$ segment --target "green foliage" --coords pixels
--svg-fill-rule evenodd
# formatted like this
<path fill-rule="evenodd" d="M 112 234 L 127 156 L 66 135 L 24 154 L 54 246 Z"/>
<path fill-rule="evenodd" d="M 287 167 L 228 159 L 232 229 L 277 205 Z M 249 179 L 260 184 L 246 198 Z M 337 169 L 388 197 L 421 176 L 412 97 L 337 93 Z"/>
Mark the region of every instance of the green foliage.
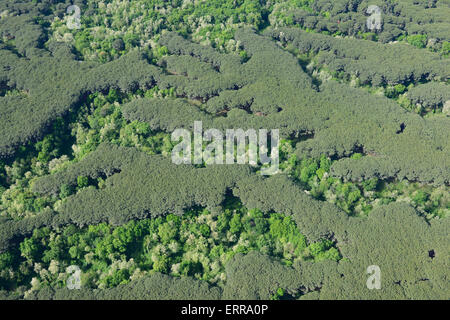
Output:
<path fill-rule="evenodd" d="M 280 300 L 280 298 L 284 296 L 285 292 L 283 288 L 278 288 L 277 290 L 271 298 L 271 300 Z"/>
<path fill-rule="evenodd" d="M 410 82 L 417 83 L 424 80 L 433 80 L 438 77 L 444 82 L 448 72 L 447 62 L 443 61 L 439 55 L 425 50 L 420 50 L 404 44 L 389 45 L 356 39 L 349 38 L 341 39 L 320 34 L 307 32 L 292 28 L 282 28 L 266 31 L 267 34 L 287 45 L 297 49 L 299 53 L 315 54 L 314 60 L 316 69 L 331 72 L 337 78 L 349 81 L 353 77 L 357 77 L 360 85 L 370 84 L 377 87 L 384 86 L 388 87 L 388 95 L 398 95 L 404 91 L 403 86 L 391 87 L 400 84 L 407 86 Z M 408 61 L 399 61 L 398 56 L 408 56 Z M 417 35 L 421 38 L 418 43 L 426 42 L 426 36 Z"/>
<path fill-rule="evenodd" d="M 423 48 L 426 46 L 427 42 L 427 35 L 422 35 L 418 34 L 416 35 L 410 35 L 406 37 L 406 41 L 410 44 L 418 48 Z"/>
<path fill-rule="evenodd" d="M 362 33 L 361 35 L 364 40 L 378 41 L 378 37 L 376 33 L 370 32 L 365 32 L 367 33 Z"/>
<path fill-rule="evenodd" d="M 226 1 L 213 0 L 201 4 L 164 1 L 159 0 L 149 1 L 138 0 L 125 5 L 121 5 L 112 13 L 104 6 L 97 6 L 94 1 L 88 1 L 87 6 L 92 8 L 90 18 L 82 19 L 81 30 L 69 30 L 61 20 L 55 19 L 52 23 L 50 29 L 53 39 L 58 39 L 68 33 L 72 35 L 72 44 L 78 53 L 86 60 L 97 60 L 101 62 L 107 62 L 117 58 L 133 49 L 158 38 L 163 30 L 177 31 L 185 36 L 192 34 L 200 41 L 205 41 L 222 50 L 228 49 L 236 50 L 232 43 L 233 33 L 236 25 L 248 25 L 258 28 L 264 25 L 265 10 L 261 1 L 252 0 Z M 167 53 L 162 46 L 156 54 L 157 58 L 163 56 Z M 128 31 L 123 32 L 124 28 Z"/>
<path fill-rule="evenodd" d="M 377 186 L 379 183 L 378 179 L 374 178 L 364 181 L 362 181 L 361 184 L 364 190 L 367 191 L 372 191 L 376 190 Z"/>
<path fill-rule="evenodd" d="M 450 194 L 448 187 L 444 187 L 439 191 L 428 185 L 421 185 L 417 183 L 399 182 L 385 182 L 376 177 L 367 179 L 362 181 L 345 181 L 342 179 L 331 177 L 332 166 L 339 161 L 333 160 L 323 155 L 317 160 L 310 158 L 305 158 L 300 161 L 297 160 L 293 150 L 284 146 L 291 144 L 287 141 L 280 146 L 283 161 L 280 165 L 287 173 L 315 198 L 319 200 L 325 200 L 335 204 L 350 215 L 366 215 L 374 208 L 382 204 L 386 204 L 399 199 L 400 202 L 405 198 L 410 199 L 419 212 L 428 218 L 439 216 L 439 217 L 448 215 L 448 207 L 450 203 L 448 199 Z M 349 158 L 353 160 L 362 160 L 365 156 L 361 153 L 353 153 Z M 434 201 L 430 200 L 431 192 L 435 194 Z"/>
<path fill-rule="evenodd" d="M 386 90 L 385 95 L 389 98 L 395 98 L 399 96 L 401 94 L 405 92 L 406 88 L 403 84 L 396 84 L 395 86 L 391 86 L 386 88 Z"/>
<path fill-rule="evenodd" d="M 442 45 L 442 47 L 441 51 L 444 56 L 448 56 L 450 53 L 450 41 L 444 41 Z"/>
<path fill-rule="evenodd" d="M 74 192 L 73 187 L 70 186 L 72 185 L 64 184 L 62 185 L 61 186 L 61 190 L 59 195 L 61 199 L 65 198 L 69 196 Z"/>
<path fill-rule="evenodd" d="M 269 220 L 269 234 L 275 241 L 278 245 L 276 250 L 282 250 L 283 256 L 287 258 L 292 256 L 293 257 L 298 256 L 302 254 L 306 247 L 306 240 L 304 236 L 300 233 L 296 227 L 294 222 L 288 217 L 283 217 L 278 214 L 272 214 Z"/>
<path fill-rule="evenodd" d="M 412 104 L 421 106 L 421 112 L 424 113 L 428 111 L 432 111 L 435 112 L 442 109 L 446 101 L 450 100 L 450 93 L 449 86 L 445 84 L 436 82 L 428 82 L 430 83 L 421 84 L 412 88 L 408 90 L 407 97 L 411 102 Z"/>
<path fill-rule="evenodd" d="M 270 23 L 274 26 L 288 26 L 293 25 L 309 32 L 319 32 L 324 34 L 354 36 L 363 39 L 385 43 L 395 40 L 399 40 L 407 34 L 411 37 L 419 36 L 448 41 L 448 24 L 446 18 L 449 13 L 448 6 L 443 3 L 427 5 L 409 1 L 397 1 L 383 4 L 382 8 L 383 14 L 382 28 L 375 33 L 371 32 L 366 28 L 367 12 L 367 3 L 363 2 L 350 3 L 346 0 L 338 0 L 331 3 L 327 1 L 301 1 L 297 2 L 289 1 L 278 1 L 273 7 L 269 16 Z M 422 35 L 413 35 L 417 33 L 425 33 Z M 422 39 L 418 42 L 422 45 Z"/>
<path fill-rule="evenodd" d="M 147 89 L 153 81 L 153 77 L 160 73 L 155 66 L 149 64 L 144 56 L 143 52 L 133 52 L 107 65 L 93 64 L 95 65 L 81 64 L 68 53 L 61 53 L 62 57 L 58 56 L 58 49 L 64 50 L 55 44 L 55 54 L 59 58 L 53 58 L 50 54 L 42 52 L 32 59 L 20 59 L 8 50 L 1 50 L 2 61 L 7 61 L 8 65 L 17 64 L 18 68 L 13 68 L 8 77 L 15 78 L 14 83 L 26 93 L 23 97 L 15 95 L 0 97 L 7 108 L 3 109 L 0 118 L 0 152 L 2 156 L 10 155 L 20 146 L 37 139 L 41 139 L 50 127 L 57 126 L 61 123 L 59 120 L 52 124 L 57 119 L 68 114 L 72 107 L 77 110 L 87 92 L 108 91 L 110 87 L 128 93 L 137 88 Z M 62 151 L 53 148 L 62 145 L 70 150 L 70 141 L 65 141 L 68 131 L 64 131 L 62 137 L 58 128 L 53 128 L 58 134 L 54 136 L 46 137 L 43 141 L 39 141 L 36 147 L 40 153 L 40 160 L 46 162 L 49 158 L 49 150 Z M 8 125 L 9 121 L 20 125 Z M 41 70 L 45 70 L 48 74 L 42 74 Z M 41 71 L 30 72 L 37 69 Z M 56 81 L 59 85 L 55 86 Z"/>
<path fill-rule="evenodd" d="M 418 191 L 417 191 L 415 195 L 414 195 L 412 199 L 416 204 L 417 205 L 424 205 L 427 200 L 428 200 L 428 196 L 424 191 L 420 190 Z"/>
<path fill-rule="evenodd" d="M 353 154 L 352 154 L 350 158 L 353 159 L 357 160 L 358 159 L 362 158 L 363 155 L 360 153 L 355 153 Z"/>
<path fill-rule="evenodd" d="M 43 140 L 36 143 L 35 148 L 38 153 L 37 160 L 44 163 L 48 163 L 50 159 L 55 158 L 63 154 L 66 150 L 68 144 L 70 144 L 70 137 L 65 129 L 65 125 L 64 120 L 60 118 L 55 121 L 53 125 L 53 133 L 49 135 L 45 136 Z"/>
<path fill-rule="evenodd" d="M 89 181 L 88 177 L 82 176 L 78 176 L 77 179 L 77 184 L 78 188 L 83 188 L 88 186 L 89 185 Z"/>
<path fill-rule="evenodd" d="M 242 227 L 241 218 L 239 214 L 238 213 L 234 213 L 229 223 L 229 231 L 234 234 L 238 233 L 241 231 Z"/>
<path fill-rule="evenodd" d="M 206 210 L 191 211 L 182 216 L 170 214 L 162 218 L 133 221 L 118 227 L 112 227 L 104 223 L 83 228 L 77 228 L 71 225 L 54 232 L 47 228 L 36 229 L 31 237 L 24 239 L 20 244 L 20 253 L 22 258 L 6 254 L 0 255 L 0 273 L 10 267 L 15 260 L 24 259 L 24 274 L 32 273 L 42 282 L 52 286 L 58 286 L 61 274 L 66 266 L 73 264 L 80 266 L 87 277 L 90 287 L 109 288 L 128 283 L 132 275 L 140 270 L 146 274 L 157 272 L 166 273 L 175 276 L 188 276 L 209 281 L 213 283 L 220 283 L 224 281 L 224 265 L 237 253 L 246 253 L 253 250 L 265 251 L 289 264 L 298 259 L 311 259 L 319 261 L 325 259 L 338 260 L 341 256 L 328 251 L 335 249 L 332 241 L 324 241 L 307 245 L 305 237 L 299 232 L 295 223 L 291 218 L 275 213 L 267 215 L 256 209 L 248 210 L 239 204 L 224 209 L 219 215 L 213 215 Z M 45 277 L 30 268 L 34 263 L 38 263 L 52 275 Z M 224 221 L 229 221 L 229 230 L 219 225 Z"/>
<path fill-rule="evenodd" d="M 334 247 L 331 246 L 333 246 L 333 242 L 329 240 L 323 240 L 321 241 L 312 243 L 307 247 L 307 251 L 310 256 L 316 261 L 330 260 L 337 261 L 341 259 L 342 258 L 338 250 Z"/>
<path fill-rule="evenodd" d="M 315 175 L 318 168 L 317 162 L 312 159 L 303 159 L 301 162 L 297 172 L 297 175 L 300 181 L 305 184 L 310 180 L 313 175 Z"/>
<path fill-rule="evenodd" d="M 36 259 L 36 258 L 39 253 L 39 249 L 37 245 L 34 240 L 35 239 L 25 239 L 20 245 L 20 249 L 22 256 L 29 260 L 33 260 Z"/>

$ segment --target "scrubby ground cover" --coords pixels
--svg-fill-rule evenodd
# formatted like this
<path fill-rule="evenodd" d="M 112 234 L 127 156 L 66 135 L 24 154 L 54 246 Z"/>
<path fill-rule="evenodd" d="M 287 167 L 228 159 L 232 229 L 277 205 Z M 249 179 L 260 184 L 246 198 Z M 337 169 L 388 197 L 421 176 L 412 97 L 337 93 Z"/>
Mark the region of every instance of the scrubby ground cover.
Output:
<path fill-rule="evenodd" d="M 36 299 L 115 299 L 119 298 L 226 299 L 389 299 L 448 299 L 450 142 L 449 102 L 448 5 L 446 1 L 388 1 L 378 3 L 384 12 L 383 31 L 375 33 L 365 29 L 367 1 L 78 1 L 82 12 L 80 29 L 67 29 L 66 1 L 22 2 L 11 0 L 0 3 L 0 297 Z M 192 128 L 194 121 L 203 121 L 203 128 L 280 128 L 281 174 L 262 178 L 258 166 L 172 165 L 170 133 L 176 128 Z M 382 290 L 368 290 L 365 285 L 367 265 L 378 264 L 383 272 Z M 70 264 L 82 269 L 82 290 L 67 290 Z"/>

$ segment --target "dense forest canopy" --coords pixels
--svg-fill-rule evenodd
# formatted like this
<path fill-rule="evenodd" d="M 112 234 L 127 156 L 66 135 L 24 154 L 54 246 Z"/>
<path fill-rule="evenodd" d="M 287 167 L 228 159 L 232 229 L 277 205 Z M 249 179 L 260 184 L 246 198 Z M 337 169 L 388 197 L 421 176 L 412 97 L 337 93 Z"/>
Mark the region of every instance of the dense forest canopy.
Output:
<path fill-rule="evenodd" d="M 41 0 L 33 1 L 3 0 L 0 5 L 0 299 L 448 299 L 450 185 L 450 1 L 283 0 L 269 1 L 243 0 L 184 1 L 138 0 Z M 177 128 L 193 129 L 194 121 L 202 121 L 203 129 L 280 129 L 280 174 L 261 176 L 261 165 L 173 164 L 170 157 L 175 144 L 170 135 Z M 377 264 L 383 273 L 381 290 L 368 290 L 366 268 Z M 369 5 L 377 5 L 382 13 L 382 27 L 374 31 L 367 26 Z M 68 288 L 73 264 L 81 270 L 81 290 Z M 80 28 L 70 28 L 69 5 L 80 7 Z"/>

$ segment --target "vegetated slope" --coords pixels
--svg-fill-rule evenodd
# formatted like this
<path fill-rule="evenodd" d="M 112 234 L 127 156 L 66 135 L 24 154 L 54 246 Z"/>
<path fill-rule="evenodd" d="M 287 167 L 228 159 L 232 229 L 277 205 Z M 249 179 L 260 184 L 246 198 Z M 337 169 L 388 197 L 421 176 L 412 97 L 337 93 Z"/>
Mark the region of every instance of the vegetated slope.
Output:
<path fill-rule="evenodd" d="M 338 157 L 348 156 L 357 149 L 363 149 L 368 156 L 357 160 L 346 160 L 336 168 L 336 174 L 355 180 L 374 177 L 407 179 L 440 185 L 449 183 L 449 119 L 439 117 L 426 119 L 401 109 L 396 103 L 384 97 L 375 96 L 363 91 L 333 82 L 326 82 L 316 91 L 310 83 L 302 80 L 307 76 L 298 64 L 286 57 L 287 53 L 263 37 L 256 35 L 249 30 L 237 30 L 236 35 L 251 56 L 245 64 L 237 63 L 241 74 L 249 75 L 249 84 L 235 82 L 236 90 L 224 90 L 216 96 L 209 98 L 213 93 L 204 92 L 203 79 L 180 75 L 168 76 L 167 80 L 174 76 L 176 83 L 186 82 L 186 86 L 176 87 L 176 93 L 181 97 L 206 99 L 205 105 L 198 106 L 187 101 L 148 99 L 135 100 L 124 106 L 124 116 L 128 119 L 148 122 L 152 128 L 170 131 L 177 127 L 192 128 L 194 120 L 202 120 L 204 128 L 280 128 L 285 137 L 301 132 L 314 132 L 314 137 L 296 145 L 299 157 L 306 155 L 318 156 L 322 154 Z M 193 55 L 204 61 L 212 61 L 212 55 L 198 45 L 190 44 L 179 36 L 162 37 L 162 41 L 172 53 L 180 53 L 180 48 L 186 48 L 187 53 L 193 52 L 197 46 L 199 50 Z M 263 101 L 277 101 L 268 105 L 271 109 L 258 102 L 261 96 Z M 258 83 L 264 79 L 264 91 L 257 91 Z M 219 83 L 227 69 L 223 67 L 224 71 L 215 77 Z M 168 64 L 172 71 L 177 73 L 176 66 Z M 219 112 L 214 118 L 208 110 Z M 195 92 L 186 96 L 187 90 Z M 353 162 L 351 166 L 346 165 L 349 161 Z M 220 112 L 216 106 L 222 106 Z"/>
<path fill-rule="evenodd" d="M 194 121 L 202 120 L 204 128 L 279 128 L 283 136 L 298 141 L 295 152 L 299 159 L 323 156 L 338 159 L 331 168 L 331 174 L 342 179 L 365 181 L 372 178 L 418 181 L 444 187 L 449 184 L 449 119 L 441 115 L 424 118 L 406 111 L 393 101 L 334 81 L 320 83 L 302 68 L 295 56 L 283 48 L 291 46 L 305 53 L 318 52 L 317 61 L 345 77 L 358 76 L 366 83 L 381 85 L 448 79 L 448 61 L 433 53 L 399 44 L 380 44 L 354 39 L 340 39 L 289 29 L 268 30 L 263 37 L 250 28 L 233 28 L 228 40 L 239 42 L 239 55 L 224 52 L 223 43 L 216 49 L 196 43 L 173 32 L 157 33 L 160 42 L 152 45 L 162 53 L 154 58 L 150 50 L 132 51 L 137 44 L 129 45 L 109 63 L 80 62 L 69 45 L 49 41 L 44 45 L 48 31 L 35 15 L 47 20 L 64 11 L 65 6 L 50 7 L 46 1 L 34 7 L 9 1 L 1 4 L 15 15 L 0 18 L 0 29 L 2 33 L 0 80 L 0 155 L 11 157 L 24 145 L 40 139 L 57 117 L 77 108 L 90 93 L 117 90 L 127 93 L 150 87 L 175 93 L 171 98 L 138 98 L 119 107 L 125 120 L 148 123 L 152 130 L 169 132 L 178 127 L 191 128 Z M 449 219 L 424 220 L 408 202 L 377 206 L 366 218 L 349 216 L 335 205 L 314 199 L 285 174 L 264 178 L 248 166 L 176 166 L 163 155 L 148 155 L 135 148 L 118 147 L 113 144 L 101 144 L 84 158 L 73 161 L 46 176 L 31 182 L 33 193 L 61 199 L 34 216 L 16 220 L 0 219 L 0 286 L 9 287 L 8 278 L 17 275 L 12 253 L 25 256 L 36 251 L 31 236 L 45 227 L 56 230 L 68 227 L 68 233 L 103 222 L 119 227 L 131 221 L 182 213 L 193 207 L 202 206 L 217 214 L 231 194 L 238 198 L 248 210 L 256 208 L 267 214 L 278 212 L 291 218 L 310 244 L 325 238 L 335 245 L 342 257 L 339 261 L 310 261 L 300 258 L 290 264 L 255 251 L 236 255 L 226 265 L 226 282 L 221 287 L 211 287 L 207 282 L 184 277 L 171 277 L 154 272 L 137 279 L 129 277 L 115 288 L 76 291 L 58 288 L 35 289 L 36 280 L 31 280 L 27 298 L 48 299 L 112 299 L 116 298 L 217 299 L 319 298 L 366 299 L 447 299 Z M 442 49 L 446 39 L 438 27 L 447 28 L 443 15 L 445 2 L 439 1 L 429 4 L 402 2 L 388 6 L 393 14 L 380 38 L 381 42 L 392 40 L 405 31 L 412 34 L 419 23 L 427 27 L 418 31 L 437 37 Z M 343 34 L 358 34 L 352 26 L 356 18 L 364 26 L 366 3 L 342 1 L 331 4 L 315 1 L 304 5 L 324 14 L 307 14 L 314 30 L 323 31 L 320 25 L 326 19 L 338 17 Z M 442 104 L 447 97 L 445 83 L 420 84 L 408 92 L 413 101 L 431 106 Z M 423 17 L 388 35 L 389 22 L 396 29 L 419 5 L 435 7 L 419 12 L 432 13 L 438 24 L 436 28 Z M 382 290 L 368 290 L 366 268 L 374 263 L 382 269 Z M 45 278 L 51 267 L 28 258 L 23 264 L 28 276 Z M 0 292 L 2 298 L 23 298 L 27 288 L 14 288 L 14 292 Z M 409 65 L 397 63 L 404 55 L 416 62 Z M 265 23 L 262 15 L 252 22 L 259 27 Z M 48 239 L 43 236 L 38 246 L 46 247 Z M 6 166 L 0 163 L 0 183 Z M 283 250 L 290 251 L 293 244 L 287 241 Z M 363 157 L 347 158 L 354 153 L 363 153 Z M 54 244 L 66 240 L 58 235 Z M 83 251 L 71 254 L 82 256 L 90 250 Z M 411 44 L 423 38 L 409 38 Z M 89 256 L 82 262 L 89 266 Z M 280 47 L 273 39 L 283 42 Z"/>
<path fill-rule="evenodd" d="M 294 25 L 304 29 L 327 34 L 352 36 L 379 41 L 385 43 L 406 38 L 410 42 L 418 46 L 432 48 L 436 51 L 441 49 L 449 40 L 448 32 L 449 26 L 448 16 L 450 9 L 448 1 L 415 1 L 411 0 L 389 1 L 364 1 L 340 0 L 334 1 L 317 0 L 313 1 L 298 1 L 298 6 L 292 5 L 292 1 L 285 1 L 275 4 L 269 18 L 272 26 L 281 26 Z M 371 5 L 376 5 L 380 8 L 382 28 L 376 32 L 365 29 L 367 18 L 375 12 L 366 12 Z M 419 44 L 415 43 L 412 39 L 420 39 Z"/>
<path fill-rule="evenodd" d="M 105 90 L 109 88 L 116 88 L 127 92 L 133 89 L 150 86 L 159 73 L 158 69 L 147 63 L 143 55 L 135 52 L 114 62 L 110 66 L 77 61 L 67 46 L 55 43 L 49 47 L 50 51 L 36 48 L 26 42 L 31 48 L 27 47 L 15 53 L 4 44 L 0 44 L 1 65 L 0 83 L 9 90 L 18 90 L 21 95 L 8 95 L 0 97 L 2 107 L 0 111 L 0 153 L 3 157 L 13 154 L 14 150 L 20 145 L 26 144 L 29 140 L 36 140 L 57 117 L 65 114 L 78 103 L 81 98 L 90 92 Z M 31 34 L 9 29 L 8 33 L 16 39 L 16 43 L 21 40 L 25 42 Z M 1 24 L 7 24 L 3 28 L 8 30 L 8 22 L 15 18 L 2 19 Z M 35 37 L 42 35 L 36 30 Z"/>
<path fill-rule="evenodd" d="M 348 78 L 352 76 L 358 78 L 361 84 L 372 84 L 373 86 L 390 85 L 401 83 L 406 84 L 415 83 L 421 80 L 428 80 L 439 79 L 445 82 L 450 76 L 449 58 L 444 59 L 438 54 L 415 48 L 406 44 L 396 43 L 387 45 L 363 40 L 348 38 L 336 38 L 292 28 L 277 28 L 264 32 L 283 44 L 297 49 L 302 53 L 317 53 L 317 63 L 325 65 L 330 71 Z"/>
<path fill-rule="evenodd" d="M 430 82 L 425 84 L 420 85 L 408 91 L 408 97 L 414 104 L 418 104 L 426 108 L 430 108 L 435 109 L 443 107 L 446 102 L 450 100 L 450 90 L 448 86 L 441 83 Z"/>
<path fill-rule="evenodd" d="M 282 288 L 291 294 L 308 298 L 446 298 L 445 278 L 448 268 L 448 254 L 446 246 L 448 219 L 436 220 L 429 224 L 415 213 L 413 209 L 406 204 L 393 204 L 381 207 L 373 211 L 367 219 L 348 217 L 332 205 L 324 205 L 305 194 L 283 175 L 263 179 L 259 176 L 242 178 L 232 192 L 241 198 L 245 206 L 261 208 L 265 211 L 273 211 L 281 208 L 296 221 L 299 228 L 310 240 L 327 235 L 335 239 L 344 259 L 338 263 L 322 262 L 311 264 L 307 262 L 295 262 L 292 267 L 283 266 L 277 262 L 273 262 L 267 257 L 254 253 L 243 256 L 237 256 L 227 267 L 227 280 L 222 298 L 269 298 L 278 288 Z M 381 290 L 367 290 L 363 275 L 367 266 L 376 263 L 383 271 L 383 286 Z M 99 294 L 87 292 L 85 296 L 77 292 L 56 289 L 56 297 L 75 298 L 106 298 L 110 295 L 117 296 L 118 289 L 108 289 Z M 86 190 L 72 197 L 72 200 L 80 199 L 90 191 Z M 129 283 L 138 292 L 142 280 Z M 184 286 L 198 286 L 184 281 Z M 171 199 L 167 204 L 176 203 L 177 199 Z M 156 192 L 164 194 L 164 186 Z M 179 296 L 185 298 L 191 297 L 186 293 Z M 52 297 L 44 295 L 49 291 L 43 291 L 42 295 L 47 298 Z"/>
<path fill-rule="evenodd" d="M 175 54 L 191 55 L 212 64 L 212 70 L 193 80 L 177 74 L 177 64 L 167 62 L 168 70 L 175 74 L 161 76 L 162 71 L 146 62 L 140 55 L 133 53 L 107 65 L 103 65 L 93 68 L 78 67 L 79 62 L 65 58 L 57 62 L 44 50 L 46 56 L 23 61 L 8 50 L 1 50 L 6 59 L 4 69 L 9 70 L 4 77 L 8 86 L 26 92 L 24 97 L 12 96 L 2 97 L 5 103 L 0 120 L 4 122 L 1 147 L 3 154 L 11 154 L 13 147 L 39 136 L 51 120 L 65 112 L 80 99 L 83 94 L 112 87 L 126 92 L 134 88 L 145 87 L 155 82 L 162 87 L 175 87 L 177 95 L 207 101 L 206 110 L 213 112 L 232 110 L 238 108 L 256 114 L 253 116 L 245 115 L 241 112 L 229 113 L 227 118 L 214 123 L 214 127 L 238 127 L 271 128 L 280 127 L 287 134 L 303 131 L 316 132 L 317 138 L 308 142 L 327 141 L 328 146 L 315 147 L 315 154 L 322 153 L 339 156 L 350 153 L 357 145 L 388 159 L 370 159 L 377 167 L 366 174 L 367 178 L 373 176 L 406 178 L 423 182 L 448 183 L 448 154 L 446 121 L 434 120 L 422 125 L 420 119 L 398 109 L 395 104 L 367 95 L 367 103 L 363 94 L 343 86 L 333 89 L 336 84 L 324 85 L 319 95 L 313 89 L 311 81 L 292 57 L 267 39 L 256 35 L 247 29 L 236 32 L 236 39 L 242 42 L 251 58 L 243 65 L 236 56 L 217 53 L 212 49 L 197 45 L 171 34 L 162 37 L 161 43 Z M 179 117 L 166 110 L 164 119 L 171 122 Z M 49 72 L 47 76 L 32 71 L 38 66 Z M 351 94 L 361 101 L 361 106 L 355 107 L 354 98 L 348 99 Z M 445 71 L 444 61 L 437 60 L 440 72 Z M 354 120 L 355 125 L 348 126 L 348 118 Z M 380 128 L 380 122 L 385 126 L 392 126 L 392 129 Z M 61 88 L 53 85 L 54 81 L 63 84 Z M 151 118 L 151 113 L 146 111 L 144 117 Z M 364 132 L 369 133 L 366 139 L 360 135 Z M 336 101 L 340 94 L 345 101 Z M 422 78 L 424 74 L 420 72 L 415 78 Z M 383 114 L 387 113 L 391 115 L 387 120 Z M 315 110 L 306 112 L 301 107 Z M 336 134 L 344 128 L 349 131 Z M 215 73 L 214 68 L 219 68 L 219 74 Z M 325 123 L 328 130 L 321 130 Z M 407 159 L 412 163 L 404 163 L 403 159 Z M 260 114 L 274 117 L 259 117 Z M 333 109 L 329 103 L 337 104 Z M 413 152 L 414 156 L 403 156 Z M 350 100 L 354 105 L 349 108 Z M 377 131 L 385 132 L 381 136 Z M 443 135 L 442 139 L 434 138 Z M 175 108 L 174 113 L 180 114 Z M 131 64 L 133 69 L 127 68 Z"/>
<path fill-rule="evenodd" d="M 450 44 L 448 36 L 450 7 L 446 0 L 432 1 L 419 1 L 405 0 L 395 1 L 339 0 L 335 1 L 303 0 L 277 0 L 273 1 L 257 0 L 211 0 L 200 4 L 185 1 L 139 0 L 128 2 L 114 0 L 105 4 L 90 0 L 75 2 L 81 9 L 81 30 L 69 29 L 66 24 L 68 18 L 64 16 L 64 5 L 60 3 L 48 7 L 45 12 L 48 25 L 50 39 L 70 43 L 84 59 L 106 62 L 116 59 L 133 48 L 143 46 L 156 41 L 163 30 L 176 31 L 206 45 L 212 46 L 221 51 L 242 53 L 239 42 L 233 38 L 235 30 L 243 26 L 251 26 L 261 30 L 267 27 L 294 26 L 313 32 L 336 36 L 349 36 L 384 43 L 399 41 L 442 54 L 449 54 Z M 374 12 L 368 13 L 367 9 L 372 5 L 377 5 L 381 12 L 381 30 L 371 30 L 366 26 L 367 20 Z M 10 4 L 7 9 L 13 12 L 24 9 Z"/>
<path fill-rule="evenodd" d="M 266 262 L 268 258 L 253 254 L 241 259 L 249 259 L 250 270 L 244 269 L 245 262 L 237 261 L 227 267 L 227 281 L 224 291 L 224 298 L 269 298 L 280 286 L 293 294 L 326 298 L 411 298 L 426 297 L 443 298 L 447 294 L 442 280 L 446 275 L 448 256 L 446 245 L 448 219 L 434 220 L 430 225 L 407 204 L 393 204 L 375 209 L 366 219 L 349 217 L 333 205 L 313 200 L 284 175 L 278 175 L 268 178 L 253 174 L 245 178 L 238 166 L 232 166 L 227 169 L 228 176 L 234 172 L 238 173 L 232 179 L 236 182 L 229 186 L 233 193 L 240 198 L 247 208 L 260 208 L 265 212 L 282 211 L 293 218 L 300 230 L 312 241 L 328 236 L 334 240 L 345 258 L 337 264 L 326 262 L 303 266 L 303 262 L 295 262 L 292 268 L 283 267 L 275 262 Z M 142 161 L 137 159 L 121 172 L 109 177 L 104 191 L 88 188 L 68 198 L 55 217 L 53 224 L 59 225 L 74 222 L 78 224 L 99 222 L 106 219 L 116 224 L 125 222 L 135 217 L 128 214 L 128 208 L 147 204 L 146 209 L 153 215 L 166 212 L 167 208 L 180 207 L 180 199 L 168 196 L 183 183 L 192 186 L 203 182 L 202 171 L 221 170 L 220 166 L 179 171 L 174 169 L 169 159 L 163 160 L 142 154 L 152 160 L 159 169 L 152 170 L 154 177 L 145 184 L 141 184 L 137 178 L 141 173 L 134 166 Z M 139 189 L 152 190 L 152 194 L 159 195 L 155 201 L 145 198 L 127 196 L 128 188 L 118 188 L 110 192 L 116 185 L 118 177 L 128 169 L 136 188 L 129 184 L 133 193 Z M 363 274 L 367 266 L 375 263 L 383 269 L 383 290 L 371 291 L 366 289 Z M 213 188 L 210 200 L 204 194 L 201 199 L 195 196 L 182 200 L 181 206 L 204 205 L 214 208 L 226 192 L 225 188 Z M 101 199 L 113 193 L 115 197 L 106 199 L 115 206 L 115 212 L 102 217 L 99 213 L 108 211 L 97 209 L 96 201 L 107 209 L 109 205 Z M 110 154 L 101 148 L 97 152 L 110 158 L 121 151 Z M 268 268 L 266 276 L 262 276 L 257 262 Z M 80 167 L 70 170 L 82 170 L 84 163 L 89 164 L 90 158 L 80 161 Z M 281 280 L 277 268 L 287 269 Z M 131 199 L 134 204 L 119 207 Z M 64 291 L 70 297 L 78 297 L 69 292 Z M 175 174 L 176 180 L 166 178 Z M 143 212 L 138 207 L 133 213 Z M 163 184 L 155 182 L 167 179 Z M 196 171 L 191 177 L 189 170 Z M 254 276 L 255 281 L 247 281 Z M 211 181 L 216 181 L 210 174 Z M 197 187 L 193 191 L 202 190 Z M 99 194 L 91 198 L 93 193 Z"/>
<path fill-rule="evenodd" d="M 67 299 L 74 300 L 78 299 L 83 300 L 181 300 L 185 299 L 194 300 L 218 300 L 221 296 L 221 289 L 217 287 L 211 287 L 205 282 L 186 277 L 180 278 L 175 278 L 165 275 L 156 273 L 145 278 L 141 278 L 128 284 L 122 285 L 109 289 L 92 290 L 88 289 L 73 290 L 67 289 L 54 289 L 46 287 L 39 291 L 33 293 L 29 298 L 31 300 L 47 300 L 51 299 L 58 300 L 65 300 Z"/>
<path fill-rule="evenodd" d="M 120 171 L 107 179 L 104 189 L 100 190 L 89 188 L 69 199 L 59 209 L 60 213 L 59 218 L 66 222 L 74 223 L 81 226 L 106 221 L 114 225 L 121 224 L 132 219 L 138 219 L 147 216 L 153 217 L 170 213 L 182 213 L 186 209 L 195 205 L 213 207 L 220 205 L 223 201 L 226 189 L 231 187 L 238 178 L 249 174 L 249 169 L 241 166 L 211 166 L 195 169 L 191 166 L 172 164 L 169 159 L 158 156 L 150 156 L 142 154 L 121 168 L 114 168 Z M 101 157 L 105 159 L 116 157 L 113 147 L 100 147 Z M 57 188 L 63 182 L 56 175 L 54 182 Z M 80 176 L 81 174 L 76 165 L 71 168 Z M 100 167 L 96 170 L 104 171 L 106 167 Z M 36 186 L 36 191 L 39 192 L 39 182 Z M 77 181 L 68 181 L 63 177 L 69 184 Z M 79 165 L 85 165 L 83 160 Z M 124 152 L 133 152 L 132 149 Z"/>

